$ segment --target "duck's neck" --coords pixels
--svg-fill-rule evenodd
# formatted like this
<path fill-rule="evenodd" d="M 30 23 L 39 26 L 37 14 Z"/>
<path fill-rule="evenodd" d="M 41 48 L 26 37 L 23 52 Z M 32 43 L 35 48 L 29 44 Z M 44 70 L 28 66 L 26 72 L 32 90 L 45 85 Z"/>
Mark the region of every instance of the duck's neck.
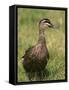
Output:
<path fill-rule="evenodd" d="M 39 27 L 39 38 L 38 42 L 42 44 L 46 45 L 45 35 L 44 31 L 45 31 L 43 28 Z"/>

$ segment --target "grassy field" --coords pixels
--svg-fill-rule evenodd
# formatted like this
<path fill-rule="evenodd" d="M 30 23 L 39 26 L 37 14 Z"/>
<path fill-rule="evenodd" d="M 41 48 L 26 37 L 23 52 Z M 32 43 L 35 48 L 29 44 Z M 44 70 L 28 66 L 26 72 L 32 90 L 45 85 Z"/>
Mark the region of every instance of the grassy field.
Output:
<path fill-rule="evenodd" d="M 44 10 L 36 9 L 38 10 L 34 9 L 25 9 L 19 8 L 18 11 L 18 82 L 27 81 L 29 80 L 27 79 L 25 71 L 22 64 L 22 58 L 21 58 L 24 54 L 27 49 L 32 46 L 36 44 L 38 40 L 38 35 L 39 29 L 38 24 L 40 20 L 40 19 L 45 18 L 49 18 L 51 21 L 55 26 L 55 28 L 54 29 L 50 29 L 48 28 L 45 32 L 46 39 L 47 43 L 48 50 L 50 55 L 50 59 L 49 60 L 46 69 L 47 67 L 48 74 L 46 78 L 44 79 L 47 80 L 60 80 L 65 79 L 65 13 L 64 11 L 54 10 Z"/>

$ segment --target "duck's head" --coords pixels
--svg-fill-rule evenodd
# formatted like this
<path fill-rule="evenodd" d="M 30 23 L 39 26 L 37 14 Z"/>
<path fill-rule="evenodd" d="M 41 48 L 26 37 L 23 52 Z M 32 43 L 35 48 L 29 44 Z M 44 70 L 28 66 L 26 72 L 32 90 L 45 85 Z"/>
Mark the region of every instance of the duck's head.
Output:
<path fill-rule="evenodd" d="M 39 23 L 40 28 L 45 29 L 45 27 L 48 27 L 53 28 L 53 25 L 49 19 L 47 19 L 43 18 L 45 19 L 41 19 Z"/>

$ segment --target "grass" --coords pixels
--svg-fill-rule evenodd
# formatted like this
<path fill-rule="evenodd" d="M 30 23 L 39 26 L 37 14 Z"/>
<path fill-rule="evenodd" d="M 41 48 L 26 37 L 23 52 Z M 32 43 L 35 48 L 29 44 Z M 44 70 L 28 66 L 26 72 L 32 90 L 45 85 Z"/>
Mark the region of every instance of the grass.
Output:
<path fill-rule="evenodd" d="M 48 28 L 45 32 L 46 40 L 48 49 L 50 56 L 50 58 L 46 67 L 47 71 L 47 75 L 48 74 L 46 78 L 44 79 L 47 80 L 60 80 L 65 79 L 65 13 L 64 11 L 54 10 L 44 10 L 36 9 L 38 10 L 34 9 L 25 9 L 19 8 L 18 11 L 18 82 L 28 81 L 28 79 L 27 79 L 25 71 L 22 64 L 22 58 L 21 58 L 24 54 L 27 49 L 32 46 L 36 44 L 38 40 L 38 31 L 39 33 L 38 28 L 39 30 L 38 25 L 38 24 L 40 20 L 40 19 L 45 18 L 49 18 L 51 21 L 55 26 L 55 28 L 54 29 L 50 29 Z"/>

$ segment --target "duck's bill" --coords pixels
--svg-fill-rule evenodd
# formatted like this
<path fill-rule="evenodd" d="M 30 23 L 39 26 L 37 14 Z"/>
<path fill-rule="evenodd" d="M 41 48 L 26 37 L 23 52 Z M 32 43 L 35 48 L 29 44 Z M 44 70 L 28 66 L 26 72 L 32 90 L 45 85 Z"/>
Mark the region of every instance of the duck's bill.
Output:
<path fill-rule="evenodd" d="M 50 28 L 53 28 L 54 26 L 51 22 L 49 25 Z"/>

